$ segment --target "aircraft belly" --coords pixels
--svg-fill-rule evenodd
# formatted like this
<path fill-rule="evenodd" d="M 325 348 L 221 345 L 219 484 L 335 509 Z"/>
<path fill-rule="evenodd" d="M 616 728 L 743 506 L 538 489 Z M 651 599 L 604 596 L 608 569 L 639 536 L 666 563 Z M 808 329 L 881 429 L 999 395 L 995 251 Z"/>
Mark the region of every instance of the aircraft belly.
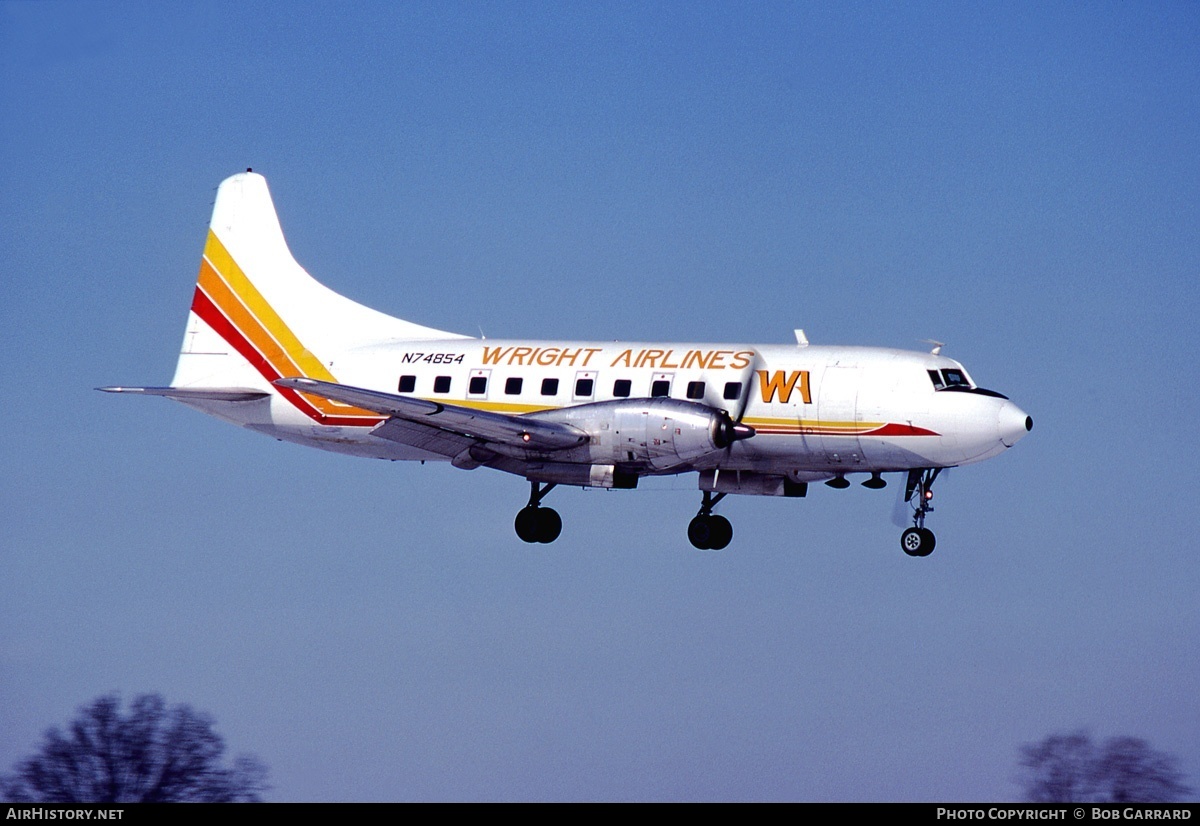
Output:
<path fill-rule="evenodd" d="M 254 424 L 268 425 L 271 421 L 269 406 L 265 401 L 232 403 L 225 401 L 206 401 L 176 398 L 172 400 L 205 414 L 239 426 L 250 426 Z"/>
<path fill-rule="evenodd" d="M 404 460 L 417 461 L 448 461 L 448 457 L 412 446 L 381 439 L 370 435 L 370 428 L 359 427 L 286 426 L 272 425 L 246 424 L 246 428 L 276 439 L 347 455 L 396 461 Z"/>
<path fill-rule="evenodd" d="M 808 470 L 823 469 L 826 464 L 821 448 L 815 436 L 802 434 L 760 434 L 751 439 L 736 444 L 728 456 L 720 461 L 719 467 L 732 470 L 752 470 L 764 472 L 787 473 L 794 470 Z"/>

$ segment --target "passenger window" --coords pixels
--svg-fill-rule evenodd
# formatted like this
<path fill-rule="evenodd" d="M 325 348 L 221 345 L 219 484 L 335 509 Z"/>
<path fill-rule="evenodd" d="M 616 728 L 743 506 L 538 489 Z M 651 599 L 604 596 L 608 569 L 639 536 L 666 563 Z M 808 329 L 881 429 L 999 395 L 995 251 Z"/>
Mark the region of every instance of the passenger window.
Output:
<path fill-rule="evenodd" d="M 944 388 L 944 383 L 938 370 L 927 370 L 928 374 L 936 390 L 940 390 Z"/>
<path fill-rule="evenodd" d="M 724 387 L 723 398 L 726 400 L 736 400 L 740 398 L 742 390 L 742 382 L 727 382 Z"/>
<path fill-rule="evenodd" d="M 505 395 L 519 395 L 521 392 L 523 384 L 523 378 L 511 377 L 506 380 L 505 387 Z"/>
<path fill-rule="evenodd" d="M 468 393 L 475 395 L 482 395 L 487 393 L 487 376 L 474 376 L 470 378 Z M 435 384 L 435 391 L 439 392 L 448 392 L 449 388 L 449 380 L 447 377 L 446 384 L 446 390 L 442 391 L 438 391 Z M 442 379 L 439 376 L 439 381 Z"/>
<path fill-rule="evenodd" d="M 590 397 L 593 393 L 594 380 L 589 378 L 581 378 L 576 381 L 575 392 L 575 396 L 582 397 Z"/>
<path fill-rule="evenodd" d="M 543 379 L 541 387 L 541 395 L 546 396 L 555 396 L 558 392 L 559 380 L 556 378 L 546 378 L 548 379 Z"/>
<path fill-rule="evenodd" d="M 614 382 L 613 391 L 614 397 L 627 398 L 631 395 L 631 381 L 627 379 L 621 379 Z"/>
<path fill-rule="evenodd" d="M 670 389 L 670 382 L 666 380 L 659 380 L 652 382 L 651 395 L 653 397 L 665 397 L 669 395 Z"/>
<path fill-rule="evenodd" d="M 399 378 L 398 388 L 398 392 L 403 393 L 411 393 L 415 391 L 416 377 L 415 375 L 404 375 Z"/>
<path fill-rule="evenodd" d="M 701 399 L 704 397 L 705 389 L 705 382 L 701 381 L 693 381 L 688 383 L 686 393 L 687 399 Z"/>
<path fill-rule="evenodd" d="M 439 376 L 435 378 L 434 385 L 434 393 L 449 393 L 451 385 L 451 377 L 447 376 Z"/>

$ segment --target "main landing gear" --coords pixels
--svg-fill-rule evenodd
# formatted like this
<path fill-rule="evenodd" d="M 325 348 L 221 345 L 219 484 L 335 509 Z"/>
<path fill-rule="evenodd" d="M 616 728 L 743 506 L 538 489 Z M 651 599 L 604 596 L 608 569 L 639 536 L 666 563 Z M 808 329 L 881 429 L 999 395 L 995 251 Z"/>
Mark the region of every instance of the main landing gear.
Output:
<path fill-rule="evenodd" d="M 909 556 L 924 557 L 933 552 L 936 542 L 933 532 L 925 527 L 925 516 L 934 510 L 932 503 L 932 486 L 940 472 L 941 468 L 928 468 L 909 471 L 903 500 L 911 505 L 913 526 L 906 529 L 901 536 L 901 547 Z M 531 492 L 528 504 L 518 512 L 514 524 L 517 535 L 525 542 L 548 544 L 553 542 L 561 535 L 562 519 L 554 509 L 541 506 L 542 500 L 556 487 L 555 483 L 542 483 L 531 481 Z M 695 548 L 702 550 L 722 550 L 730 544 L 734 530 L 728 519 L 711 511 L 728 493 L 704 491 L 701 507 L 687 527 L 687 537 Z M 869 481 L 862 483 L 865 487 L 877 489 L 886 485 L 876 472 Z"/>
<path fill-rule="evenodd" d="M 733 536 L 733 529 L 731 524 L 725 517 L 711 513 L 714 506 L 728 494 L 720 492 L 715 495 L 705 490 L 701 507 L 697 515 L 689 524 L 687 534 L 692 545 L 701 550 L 721 550 L 728 546 Z"/>
<path fill-rule="evenodd" d="M 539 543 L 548 544 L 553 542 L 559 537 L 562 527 L 561 517 L 554 509 L 540 506 L 541 500 L 557 485 L 551 482 L 544 485 L 531 480 L 531 493 L 528 505 L 517 513 L 514 525 L 516 532 L 520 539 L 528 543 Z"/>
<path fill-rule="evenodd" d="M 932 500 L 932 484 L 940 472 L 940 468 L 910 470 L 905 491 L 905 500 L 913 506 L 913 526 L 903 532 L 901 538 L 901 547 L 909 556 L 920 557 L 928 556 L 934 549 L 936 542 L 933 532 L 923 526 L 926 514 L 933 511 Z"/>

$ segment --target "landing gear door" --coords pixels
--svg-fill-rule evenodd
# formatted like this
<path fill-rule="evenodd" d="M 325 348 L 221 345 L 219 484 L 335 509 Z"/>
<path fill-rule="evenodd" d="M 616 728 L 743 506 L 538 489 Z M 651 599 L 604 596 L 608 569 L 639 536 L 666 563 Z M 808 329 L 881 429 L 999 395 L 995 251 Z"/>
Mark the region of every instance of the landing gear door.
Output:
<path fill-rule="evenodd" d="M 822 452 L 828 468 L 839 473 L 855 472 L 863 463 L 864 459 L 858 435 L 861 428 L 857 407 L 857 399 L 863 371 L 861 367 L 846 367 L 830 364 L 823 372 L 818 390 L 817 421 L 813 426 L 821 436 Z"/>

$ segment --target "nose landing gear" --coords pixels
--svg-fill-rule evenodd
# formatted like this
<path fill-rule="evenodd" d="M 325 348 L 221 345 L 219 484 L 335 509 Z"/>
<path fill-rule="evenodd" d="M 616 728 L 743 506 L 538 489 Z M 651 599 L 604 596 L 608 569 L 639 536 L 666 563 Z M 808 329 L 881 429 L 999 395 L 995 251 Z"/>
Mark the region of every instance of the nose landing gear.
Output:
<path fill-rule="evenodd" d="M 924 527 L 925 515 L 934 510 L 931 502 L 933 494 L 932 485 L 940 472 L 940 467 L 931 469 L 916 469 L 909 472 L 905 493 L 905 501 L 913 506 L 913 526 L 903 532 L 901 538 L 901 547 L 909 556 L 920 557 L 928 556 L 934 549 L 936 542 L 933 532 Z"/>
<path fill-rule="evenodd" d="M 562 525 L 561 517 L 554 509 L 540 506 L 541 500 L 557 485 L 551 482 L 543 486 L 538 482 L 531 481 L 531 493 L 528 505 L 516 514 L 514 525 L 518 537 L 528 543 L 538 543 L 549 544 L 556 540 L 561 533 Z"/>
<path fill-rule="evenodd" d="M 722 516 L 710 513 L 714 506 L 728 494 L 722 492 L 715 495 L 704 490 L 702 504 L 697 516 L 688 524 L 687 535 L 692 545 L 701 550 L 721 550 L 728 546 L 733 536 L 732 524 Z"/>

